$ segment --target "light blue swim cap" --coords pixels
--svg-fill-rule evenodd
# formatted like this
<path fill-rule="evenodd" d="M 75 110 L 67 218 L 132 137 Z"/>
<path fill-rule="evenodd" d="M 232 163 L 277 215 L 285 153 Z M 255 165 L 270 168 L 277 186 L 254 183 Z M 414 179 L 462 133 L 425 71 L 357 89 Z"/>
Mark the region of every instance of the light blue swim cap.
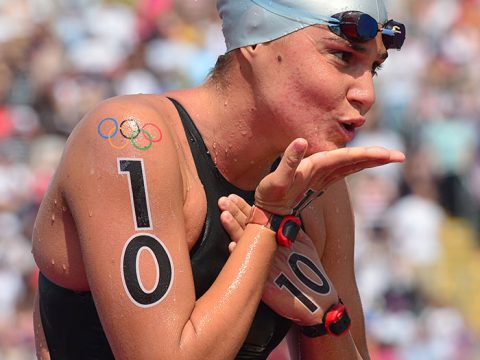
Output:
<path fill-rule="evenodd" d="M 223 21 L 223 32 L 225 37 L 227 52 L 241 47 L 268 42 L 309 26 L 317 24 L 326 24 L 330 21 L 337 21 L 332 15 L 346 11 L 358 11 L 368 14 L 382 24 L 388 21 L 386 8 L 383 0 L 217 0 L 217 8 Z"/>

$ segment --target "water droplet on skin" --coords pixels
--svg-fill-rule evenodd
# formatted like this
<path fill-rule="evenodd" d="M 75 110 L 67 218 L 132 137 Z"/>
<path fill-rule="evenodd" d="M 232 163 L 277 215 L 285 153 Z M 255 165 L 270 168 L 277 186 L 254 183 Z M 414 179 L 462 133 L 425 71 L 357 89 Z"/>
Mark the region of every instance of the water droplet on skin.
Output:
<path fill-rule="evenodd" d="M 53 265 L 55 265 L 55 261 L 53 258 L 51 261 L 52 266 Z"/>
<path fill-rule="evenodd" d="M 241 131 L 241 135 L 244 136 L 248 135 L 247 134 L 247 131 Z"/>
<path fill-rule="evenodd" d="M 51 219 L 51 223 L 53 224 L 55 220 L 55 214 L 52 214 Z"/>
<path fill-rule="evenodd" d="M 62 208 L 63 213 L 64 212 L 68 211 L 67 210 L 67 209 L 64 205 Z"/>
<path fill-rule="evenodd" d="M 89 217 L 92 217 L 93 215 L 93 213 L 90 209 L 88 215 L 89 213 Z"/>
<path fill-rule="evenodd" d="M 54 205 L 57 205 L 57 200 L 55 198 L 54 203 Z"/>
<path fill-rule="evenodd" d="M 64 263 L 62 266 L 63 271 L 65 272 L 67 269 L 67 267 Z"/>

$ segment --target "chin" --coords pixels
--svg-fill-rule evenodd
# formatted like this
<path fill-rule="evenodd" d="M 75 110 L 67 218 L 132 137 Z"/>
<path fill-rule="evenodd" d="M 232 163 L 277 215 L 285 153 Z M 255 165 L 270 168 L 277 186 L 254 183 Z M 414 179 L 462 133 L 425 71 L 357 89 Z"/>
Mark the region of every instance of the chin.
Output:
<path fill-rule="evenodd" d="M 318 144 L 317 144 L 310 142 L 308 143 L 310 144 L 306 155 L 307 156 L 311 155 L 315 153 L 326 151 L 336 150 L 337 149 L 344 148 L 348 145 L 344 142 L 340 143 L 330 141 L 326 142 L 325 142 Z"/>

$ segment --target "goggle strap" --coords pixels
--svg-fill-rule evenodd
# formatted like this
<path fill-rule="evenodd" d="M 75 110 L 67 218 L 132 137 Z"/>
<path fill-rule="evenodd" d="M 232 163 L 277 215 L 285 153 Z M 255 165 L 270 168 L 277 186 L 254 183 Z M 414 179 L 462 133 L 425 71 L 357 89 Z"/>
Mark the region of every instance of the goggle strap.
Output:
<path fill-rule="evenodd" d="M 396 36 L 395 30 L 394 32 L 392 29 L 381 28 L 383 29 L 381 29 L 382 35 L 391 36 L 393 37 Z"/>

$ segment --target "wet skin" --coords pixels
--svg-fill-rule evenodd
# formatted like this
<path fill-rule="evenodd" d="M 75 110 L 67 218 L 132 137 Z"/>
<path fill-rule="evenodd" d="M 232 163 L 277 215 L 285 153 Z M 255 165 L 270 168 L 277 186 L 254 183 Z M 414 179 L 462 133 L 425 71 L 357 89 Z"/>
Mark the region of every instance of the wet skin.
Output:
<path fill-rule="evenodd" d="M 306 231 L 329 278 L 350 309 L 357 325 L 351 330 L 362 355 L 366 354 L 361 308 L 353 274 L 353 223 L 348 195 L 343 177 L 365 168 L 404 160 L 403 154 L 379 148 L 344 149 L 353 125 L 359 125 L 374 100 L 372 69 L 384 57 L 376 40 L 365 44 L 365 52 L 329 39 L 331 35 L 323 29 L 312 27 L 270 44 L 244 48 L 236 52 L 234 66 L 226 77 L 232 85 L 225 89 L 210 81 L 199 88 L 158 95 L 143 95 L 115 98 L 102 103 L 82 120 L 70 137 L 63 158 L 39 212 L 33 242 L 33 252 L 40 270 L 51 280 L 60 286 L 77 291 L 91 291 L 112 349 L 118 358 L 138 358 L 155 355 L 159 358 L 232 358 L 243 342 L 277 253 L 275 238 L 269 231 L 253 225 L 246 228 L 230 258 L 211 289 L 196 301 L 188 253 L 203 227 L 206 211 L 206 199 L 177 113 L 165 95 L 178 99 L 192 116 L 220 170 L 229 181 L 243 189 L 257 189 L 256 201 L 274 213 L 289 212 L 300 196 L 310 188 L 328 188 L 327 193 L 304 212 Z M 127 240 L 136 233 L 127 176 L 119 173 L 118 158 L 143 159 L 151 211 L 152 229 L 144 231 L 161 240 L 171 257 L 175 273 L 171 288 L 163 300 L 154 306 L 143 309 L 130 300 L 123 283 L 120 263 Z M 119 119 L 134 117 L 142 125 L 152 123 L 163 131 L 164 139 L 146 152 L 127 145 L 124 149 L 114 149 L 97 134 L 98 122 L 107 116 Z M 344 354 L 328 339 L 303 340 L 306 359 L 316 346 L 321 346 L 326 356 Z M 153 284 L 158 272 L 152 261 L 140 261 L 140 273 L 145 284 Z M 340 342 L 349 359 L 356 350 L 349 336 Z M 278 170 L 267 176 L 270 164 L 283 152 L 284 156 Z M 219 345 L 217 340 L 228 331 L 229 336 Z M 36 338 L 41 343 L 41 332 Z"/>

